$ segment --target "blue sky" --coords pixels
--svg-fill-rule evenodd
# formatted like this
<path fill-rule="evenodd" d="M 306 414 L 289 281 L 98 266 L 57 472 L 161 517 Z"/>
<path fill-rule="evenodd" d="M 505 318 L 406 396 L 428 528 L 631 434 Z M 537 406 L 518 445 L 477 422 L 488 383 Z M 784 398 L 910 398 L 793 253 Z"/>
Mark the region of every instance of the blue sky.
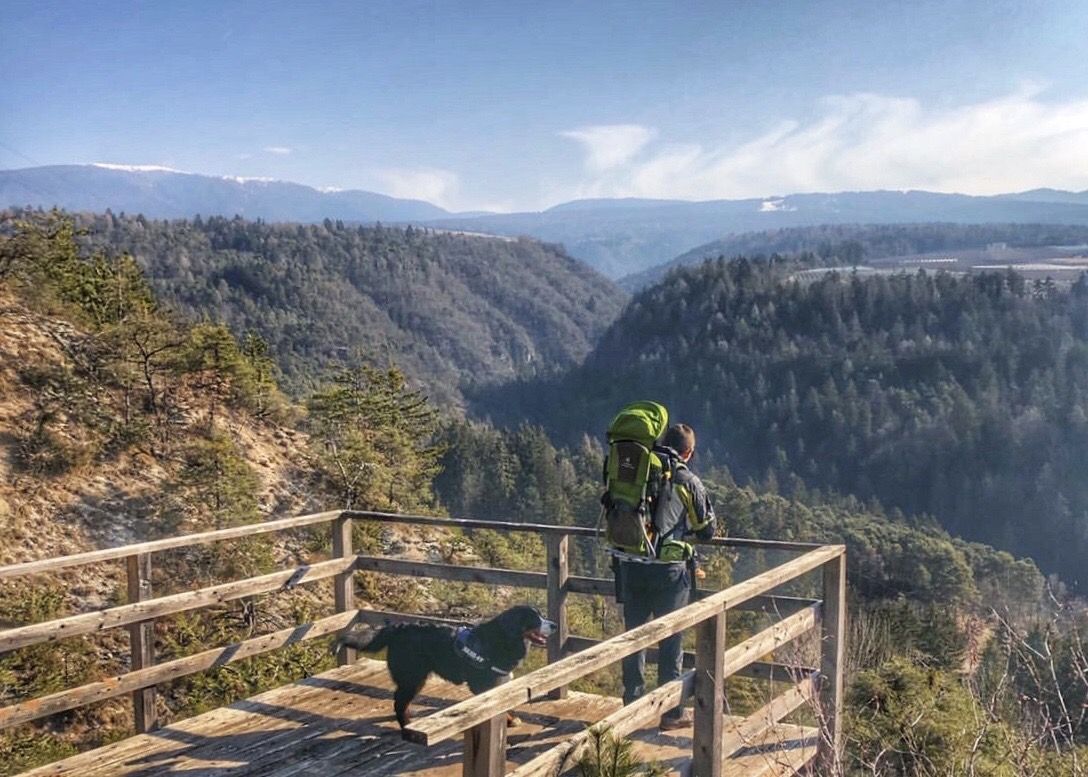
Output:
<path fill-rule="evenodd" d="M 320 187 L 360 188 L 428 199 L 451 209 L 537 209 L 580 196 L 632 196 L 701 199 L 867 188 L 917 188 L 984 193 L 1048 186 L 1088 189 L 1088 2 L 713 2 L 323 2 L 32 2 L 0 0 L 0 67 L 6 75 L 0 95 L 0 168 L 95 162 L 159 165 L 206 174 L 287 179 Z"/>

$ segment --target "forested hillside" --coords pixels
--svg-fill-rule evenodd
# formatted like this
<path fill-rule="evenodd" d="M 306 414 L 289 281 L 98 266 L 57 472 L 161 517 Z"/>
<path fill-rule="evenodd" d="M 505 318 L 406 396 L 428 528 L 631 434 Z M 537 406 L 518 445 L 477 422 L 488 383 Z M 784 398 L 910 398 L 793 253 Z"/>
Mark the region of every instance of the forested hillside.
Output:
<path fill-rule="evenodd" d="M 672 268 L 697 264 L 712 258 L 777 254 L 786 255 L 808 254 L 810 263 L 817 266 L 836 265 L 851 265 L 886 257 L 983 247 L 996 242 L 1018 247 L 1083 245 L 1088 243 L 1088 226 L 1060 224 L 981 224 L 926 223 L 922 224 L 832 224 L 742 233 L 713 241 L 690 250 L 663 264 L 621 279 L 620 285 L 630 290 L 636 290 L 659 282 Z"/>
<path fill-rule="evenodd" d="M 498 418 L 532 418 L 571 440 L 604 428 L 612 412 L 624 402 L 645 396 L 661 400 L 699 431 L 703 456 L 728 467 L 739 480 L 776 481 L 791 490 L 801 484 L 880 501 L 910 514 L 934 516 L 949 532 L 1030 556 L 1072 584 L 1081 584 L 1088 545 L 1088 485 L 1082 470 L 1088 451 L 1088 279 L 1067 290 L 1045 283 L 1030 283 L 1013 273 L 961 277 L 920 273 L 860 278 L 833 274 L 808 283 L 789 279 L 789 265 L 767 261 L 716 261 L 672 273 L 665 282 L 638 295 L 580 369 L 552 382 L 521 384 L 478 396 L 478 406 Z"/>
<path fill-rule="evenodd" d="M 70 224 L 60 221 L 47 226 L 23 224 L 0 238 L 0 565 L 226 527 L 348 504 L 407 511 L 434 507 L 430 484 L 438 451 L 432 445 L 437 412 L 406 386 L 400 372 L 355 366 L 327 377 L 303 406 L 292 404 L 280 391 L 261 341 L 252 336 L 236 340 L 222 323 L 181 319 L 164 310 L 131 258 L 82 252 Z M 155 629 L 157 661 L 167 661 L 311 619 L 333 605 L 328 589 L 300 588 L 158 619 Z M 125 630 L 109 630 L 0 654 L 1 707 L 125 672 L 129 653 Z M 160 596 L 271 571 L 326 554 L 327 535 L 305 531 L 275 538 L 260 537 L 157 554 L 151 585 Z M 160 713 L 164 721 L 176 720 L 331 666 L 326 644 L 310 643 L 159 685 Z M 0 629 L 108 607 L 126 600 L 124 565 L 104 564 L 0 581 Z M 6 775 L 132 734 L 124 696 L 0 731 L 0 774 Z M 374 580 L 364 597 L 415 595 L 414 586 L 389 587 Z M 361 547 L 381 548 L 375 533 L 358 532 Z M 426 547 L 419 535 L 406 541 Z"/>
<path fill-rule="evenodd" d="M 505 430 L 446 419 L 395 370 L 352 365 L 331 374 L 299 405 L 280 393 L 262 343 L 255 335 L 237 339 L 219 322 L 186 320 L 166 312 L 132 259 L 80 250 L 71 226 L 60 220 L 47 226 L 24 224 L 0 239 L 0 468 L 0 563 L 108 546 L 169 534 L 237 525 L 308 509 L 338 505 L 589 525 L 595 521 L 602 449 L 589 437 L 574 451 L 556 447 L 539 427 Z M 1082 614 L 1073 601 L 1043 598 L 1043 577 L 1029 561 L 876 511 L 851 498 L 825 500 L 809 492 L 792 499 L 733 483 L 723 470 L 705 474 L 725 530 L 737 535 L 845 542 L 849 549 L 851 604 L 846 774 L 947 774 L 970 763 L 995 776 L 1072 774 L 1083 757 L 1085 685 Z M 331 607 L 329 591 L 299 588 L 156 621 L 156 658 L 165 661 L 305 621 Z M 107 630 L 0 655 L 0 706 L 124 672 L 125 634 Z M 322 557 L 329 535 L 304 530 L 279 540 L 258 539 L 157 554 L 153 590 L 164 595 Z M 161 719 L 176 720 L 330 666 L 326 646 L 316 641 L 160 685 Z M 541 569 L 544 543 L 532 534 L 438 532 L 356 526 L 355 546 L 363 551 L 458 563 Z M 10 774 L 132 733 L 123 698 L 63 713 L 0 733 L 0 774 Z M 120 569 L 96 569 L 5 582 L 0 588 L 0 624 L 13 626 L 101 608 L 124 597 L 125 582 Z M 513 603 L 511 590 L 362 575 L 355 599 L 360 605 L 476 619 Z M 576 633 L 597 638 L 619 630 L 618 608 L 597 598 L 571 597 L 570 624 Z M 769 563 L 762 555 L 713 552 L 706 556 L 707 586 L 724 586 Z M 605 556 L 594 542 L 581 542 L 571 560 L 577 574 L 604 574 Z M 740 680 L 729 685 L 737 710 L 758 707 L 767 688 Z M 617 693 L 615 672 L 593 677 L 591 689 Z M 754 624 L 740 615 L 729 628 L 739 638 Z M 538 592 L 521 592 L 516 600 L 539 604 Z M 938 765 L 932 773 L 912 768 L 920 762 Z"/>
<path fill-rule="evenodd" d="M 576 363 L 620 310 L 625 296 L 614 285 L 555 247 L 528 240 L 493 239 L 419 230 L 351 226 L 327 220 L 318 225 L 288 225 L 219 218 L 164 222 L 109 214 L 78 218 L 86 244 L 133 255 L 163 303 L 183 315 L 225 322 L 238 337 L 251 329 L 268 343 L 269 353 L 283 371 L 288 389 L 300 394 L 325 369 L 361 355 L 380 366 L 393 361 L 441 404 L 458 404 L 461 386 L 546 372 Z"/>

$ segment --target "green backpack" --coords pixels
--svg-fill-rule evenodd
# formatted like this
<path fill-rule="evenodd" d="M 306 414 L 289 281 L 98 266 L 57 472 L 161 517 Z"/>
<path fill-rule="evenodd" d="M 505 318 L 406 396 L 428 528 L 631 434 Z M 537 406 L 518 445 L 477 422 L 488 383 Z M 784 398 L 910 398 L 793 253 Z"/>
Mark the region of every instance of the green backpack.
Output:
<path fill-rule="evenodd" d="M 657 500 L 672 472 L 668 458 L 655 450 L 657 442 L 668 427 L 668 411 L 660 403 L 640 400 L 621 409 L 608 427 L 607 438 L 609 449 L 605 464 L 604 478 L 607 491 L 602 497 L 606 541 L 619 553 L 655 558 L 657 554 L 654 515 Z"/>

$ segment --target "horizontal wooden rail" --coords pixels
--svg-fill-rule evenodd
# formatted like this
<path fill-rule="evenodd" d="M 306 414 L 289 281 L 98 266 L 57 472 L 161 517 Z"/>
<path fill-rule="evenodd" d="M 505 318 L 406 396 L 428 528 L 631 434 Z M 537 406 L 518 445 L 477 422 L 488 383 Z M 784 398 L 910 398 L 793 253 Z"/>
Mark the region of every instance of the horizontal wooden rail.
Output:
<path fill-rule="evenodd" d="M 585 752 L 593 733 L 609 731 L 617 739 L 623 738 L 657 721 L 663 713 L 679 705 L 684 697 L 690 695 L 694 685 L 694 672 L 689 671 L 676 680 L 666 683 L 583 730 L 568 740 L 544 752 L 506 775 L 506 777 L 552 777 L 574 768 Z"/>
<path fill-rule="evenodd" d="M 759 680 L 771 680 L 783 682 L 794 682 L 819 672 L 818 668 L 775 662 L 756 661 L 737 668 L 734 675 Z M 422 623 L 453 626 L 472 625 L 470 620 L 417 615 L 386 611 L 363 609 L 357 611 L 355 623 L 376 627 L 389 625 Z M 572 635 L 567 638 L 564 648 L 564 654 L 575 653 L 601 644 L 604 640 Z M 694 653 L 686 650 L 682 655 L 685 668 L 694 667 Z M 647 661 L 653 663 L 657 657 L 657 647 L 649 647 L 647 651 Z"/>
<path fill-rule="evenodd" d="M 0 566 L 0 579 L 4 579 L 57 570 L 69 567 L 120 559 L 131 555 L 146 554 L 165 550 L 279 531 L 333 521 L 342 511 L 335 510 L 320 513 L 286 518 L 224 529 L 173 537 L 65 556 Z"/>
<path fill-rule="evenodd" d="M 419 525 L 426 525 L 473 530 L 486 529 L 508 532 L 528 532 L 544 536 L 552 535 L 594 538 L 600 536 L 596 528 L 586 527 L 473 519 L 465 519 L 391 513 L 375 511 L 360 511 L 348 510 L 343 513 L 353 518 Z M 824 547 L 819 543 L 767 540 L 727 537 L 716 537 L 708 540 L 692 539 L 697 544 L 722 547 L 804 552 Z"/>
<path fill-rule="evenodd" d="M 775 614 L 791 614 L 802 607 L 815 603 L 817 599 L 777 595 L 755 597 L 750 601 L 737 605 L 736 609 Z M 569 576 L 566 589 L 570 593 L 610 597 L 615 594 L 615 581 L 611 578 L 601 578 L 581 576 Z M 696 598 L 701 599 L 716 593 L 716 590 L 700 588 L 696 590 Z"/>
<path fill-rule="evenodd" d="M 235 539 L 330 522 L 342 516 L 365 520 L 474 530 L 485 529 L 509 532 L 529 532 L 544 536 L 569 536 L 591 538 L 599 536 L 596 528 L 586 527 L 449 518 L 366 511 L 332 511 L 291 517 L 224 529 L 166 538 L 70 555 L 0 566 L 0 580 L 120 559 L 133 555 L 151 553 L 226 540 Z M 759 549 L 798 552 L 805 552 L 821 547 L 816 543 L 725 537 L 718 537 L 707 540 L 694 540 L 698 544 L 714 547 Z"/>
<path fill-rule="evenodd" d="M 291 627 L 220 648 L 213 649 L 153 666 L 5 707 L 0 709 L 0 729 L 26 722 L 211 669 L 295 644 L 336 633 L 351 623 L 355 616 L 355 612 L 345 612 L 320 619 L 311 623 Z"/>
<path fill-rule="evenodd" d="M 816 694 L 817 676 L 811 675 L 798 681 L 797 685 L 787 690 L 747 717 L 734 729 L 727 733 L 723 745 L 723 754 L 729 756 L 745 746 L 759 744 L 761 736 L 793 711 L 806 704 L 811 705 L 816 703 Z"/>
<path fill-rule="evenodd" d="M 252 595 L 272 592 L 283 588 L 327 578 L 354 568 L 354 556 L 344 559 L 336 559 L 247 579 L 115 607 L 100 611 L 81 614 L 7 630 L 0 632 L 0 654 L 29 645 L 63 639 L 213 605 Z"/>
<path fill-rule="evenodd" d="M 355 623 L 375 627 L 380 627 L 388 625 L 421 623 L 425 624 L 457 626 L 472 625 L 470 620 L 418 615 L 388 611 L 365 609 L 359 609 L 356 614 Z"/>
<path fill-rule="evenodd" d="M 446 619 L 353 609 L 351 576 L 356 570 L 548 591 L 549 608 L 561 623 L 567 594 L 613 596 L 613 579 L 569 575 L 562 561 L 552 570 L 553 547 L 567 548 L 567 538 L 598 539 L 595 528 L 394 514 L 381 512 L 336 510 L 8 565 L 0 567 L 0 580 L 123 559 L 149 559 L 152 553 L 322 524 L 332 523 L 335 559 L 139 602 L 130 595 L 128 604 L 0 631 L 0 653 L 118 627 L 143 628 L 155 619 L 328 578 L 336 578 L 337 615 L 154 666 L 134 660 L 131 671 L 96 682 L 0 708 L 0 729 L 129 693 L 146 695 L 158 684 L 335 632 L 355 622 L 377 625 L 390 622 L 452 622 Z M 754 549 L 801 554 L 770 570 L 718 592 L 698 590 L 695 603 L 601 643 L 561 633 L 549 647 L 552 664 L 416 722 L 404 731 L 411 740 L 431 745 L 466 731 L 478 735 L 495 728 L 504 712 L 546 694 L 562 694 L 568 684 L 695 625 L 719 620 L 715 676 L 741 675 L 801 682 L 800 686 L 765 707 L 767 720 L 812 698 L 817 673 L 809 668 L 784 666 L 759 659 L 819 625 L 825 605 L 810 599 L 769 595 L 773 588 L 824 565 L 825 599 L 836 591 L 828 588 L 828 569 L 836 563 L 841 587 L 843 546 L 719 537 L 700 544 L 729 549 Z M 373 521 L 452 529 L 531 533 L 548 540 L 550 573 L 397 559 L 351 553 L 350 534 L 352 521 Z M 601 722 L 621 737 L 680 701 L 682 688 L 691 691 L 691 673 L 682 682 L 667 685 Z M 782 620 L 723 653 L 722 613 L 732 608 L 774 614 Z M 585 733 L 534 760 L 532 764 L 570 765 L 579 755 L 588 737 Z M 484 737 L 488 775 L 500 771 L 502 745 Z M 841 632 L 841 611 L 826 610 Z M 824 672 L 838 668 L 824 655 Z M 758 729 L 737 729 L 746 737 Z M 706 746 L 697 749 L 706 764 Z M 709 708 L 721 710 L 720 699 Z M 712 740 L 720 743 L 720 727 Z"/>
<path fill-rule="evenodd" d="M 417 577 L 432 578 L 462 582 L 469 582 L 529 588 L 544 589 L 547 585 L 547 573 L 487 567 L 478 567 L 367 556 L 358 556 L 356 569 L 363 571 L 370 571 Z"/>
<path fill-rule="evenodd" d="M 719 613 L 758 596 L 843 554 L 844 546 L 823 546 L 710 596 L 550 665 L 412 723 L 404 732 L 407 738 L 421 744 L 429 745 L 446 740 L 555 688 L 568 684 Z"/>
<path fill-rule="evenodd" d="M 547 585 L 547 573 L 488 567 L 467 566 L 360 555 L 357 562 L 356 570 L 417 577 L 537 589 L 544 589 Z M 760 596 L 738 605 L 736 609 L 782 615 L 790 614 L 817 601 L 812 599 L 780 596 Z M 607 596 L 614 595 L 615 585 L 613 579 L 572 576 L 567 579 L 566 589 L 568 593 Z M 698 598 L 705 598 L 716 592 L 706 589 L 698 589 Z"/>
<path fill-rule="evenodd" d="M 758 680 L 769 680 L 783 682 L 795 682 L 810 675 L 818 674 L 818 668 L 770 661 L 757 661 L 745 666 L 738 668 L 734 676 Z M 565 653 L 570 654 L 600 644 L 603 640 L 571 635 L 567 640 Z M 689 669 L 695 666 L 695 652 L 685 650 L 682 654 L 683 668 Z M 646 650 L 646 659 L 648 664 L 653 664 L 658 658 L 658 648 L 651 647 Z"/>
<path fill-rule="evenodd" d="M 818 624 L 821 605 L 817 604 L 796 613 L 766 628 L 738 644 L 726 650 L 724 658 L 724 677 L 735 675 L 742 669 L 777 648 L 789 643 L 798 637 L 813 629 Z"/>

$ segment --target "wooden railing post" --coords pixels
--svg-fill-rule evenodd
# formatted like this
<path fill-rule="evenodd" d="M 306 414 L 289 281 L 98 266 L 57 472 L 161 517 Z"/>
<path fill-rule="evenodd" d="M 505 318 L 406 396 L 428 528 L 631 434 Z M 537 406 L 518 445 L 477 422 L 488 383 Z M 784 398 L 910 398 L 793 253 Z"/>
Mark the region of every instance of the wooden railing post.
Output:
<path fill-rule="evenodd" d="M 723 770 L 724 683 L 726 639 L 726 611 L 722 611 L 699 623 L 697 630 L 694 702 L 693 760 L 692 765 L 694 777 L 721 777 Z"/>
<path fill-rule="evenodd" d="M 568 635 L 567 603 L 569 570 L 569 535 L 549 535 L 546 539 L 548 560 L 547 565 L 547 617 L 556 624 L 556 629 L 549 637 L 547 647 L 547 659 L 549 664 L 556 662 L 562 658 Z M 557 699 L 567 698 L 567 686 L 564 685 L 550 692 L 548 698 Z"/>
<path fill-rule="evenodd" d="M 351 556 L 353 552 L 352 533 L 352 520 L 350 515 L 342 514 L 331 523 L 333 557 L 344 558 Z M 354 569 L 350 569 L 335 576 L 333 584 L 334 592 L 335 612 L 340 613 L 354 609 Z M 354 663 L 357 659 L 357 649 L 345 645 L 340 648 L 337 654 L 337 665 L 342 666 Z"/>
<path fill-rule="evenodd" d="M 144 553 L 126 556 L 127 592 L 129 602 L 134 603 L 152 598 L 151 579 L 151 554 Z M 133 671 L 150 667 L 154 664 L 154 620 L 146 620 L 129 625 L 131 665 Z M 154 686 L 132 692 L 134 726 L 137 733 L 145 733 L 157 728 L 156 703 L 156 692 Z"/>
<path fill-rule="evenodd" d="M 821 733 L 819 739 L 818 761 L 820 774 L 839 774 L 838 765 L 841 755 L 842 705 L 846 606 L 846 559 L 844 553 L 824 564 L 823 569 L 823 596 L 821 638 L 820 701 Z"/>
<path fill-rule="evenodd" d="M 504 777 L 506 770 L 506 715 L 502 714 L 480 723 L 465 732 L 464 741 L 463 777 Z"/>

